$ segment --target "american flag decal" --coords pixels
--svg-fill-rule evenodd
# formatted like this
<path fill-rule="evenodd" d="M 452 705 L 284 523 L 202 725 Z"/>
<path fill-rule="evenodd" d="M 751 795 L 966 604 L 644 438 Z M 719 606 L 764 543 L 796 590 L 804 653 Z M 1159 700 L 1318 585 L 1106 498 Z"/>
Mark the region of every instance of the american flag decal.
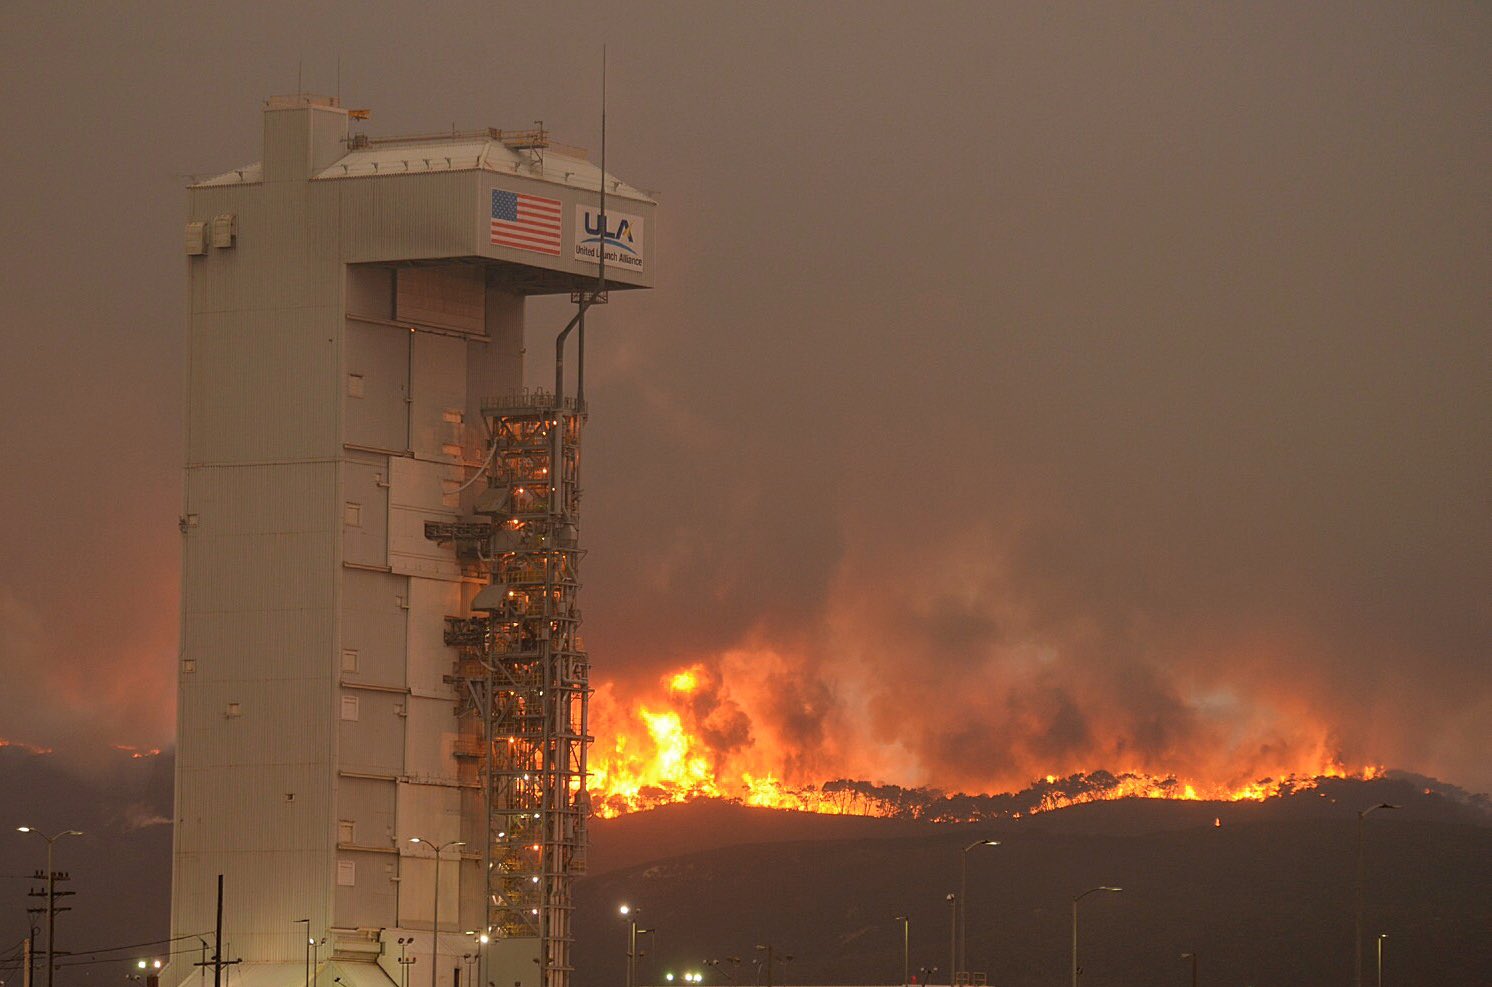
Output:
<path fill-rule="evenodd" d="M 491 220 L 490 235 L 492 244 L 556 256 L 561 253 L 561 204 L 558 200 L 493 188 L 491 195 Z"/>

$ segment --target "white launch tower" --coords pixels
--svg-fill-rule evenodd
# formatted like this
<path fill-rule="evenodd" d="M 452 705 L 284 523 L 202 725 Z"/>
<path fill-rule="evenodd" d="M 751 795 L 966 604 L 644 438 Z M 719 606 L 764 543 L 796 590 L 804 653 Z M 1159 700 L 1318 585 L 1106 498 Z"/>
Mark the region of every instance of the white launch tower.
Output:
<path fill-rule="evenodd" d="M 584 863 L 587 660 L 578 635 L 580 435 L 585 416 L 584 396 L 523 387 L 525 297 L 564 292 L 583 306 L 596 299 L 599 250 L 610 289 L 652 286 L 653 200 L 611 177 L 602 221 L 599 168 L 541 131 L 456 133 L 379 141 L 351 132 L 359 112 L 307 94 L 269 99 L 263 113 L 263 160 L 191 186 L 185 235 L 188 272 L 188 401 L 172 936 L 192 938 L 214 929 L 217 875 L 224 875 L 225 936 L 219 947 L 231 987 L 388 987 L 569 986 L 572 882 Z M 166 982 L 197 983 L 205 975 L 179 959 Z"/>

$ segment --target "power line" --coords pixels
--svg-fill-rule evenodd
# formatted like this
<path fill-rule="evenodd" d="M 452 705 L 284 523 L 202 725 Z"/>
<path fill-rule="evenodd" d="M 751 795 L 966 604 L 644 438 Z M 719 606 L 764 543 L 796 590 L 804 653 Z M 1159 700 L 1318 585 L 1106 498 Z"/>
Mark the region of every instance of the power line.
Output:
<path fill-rule="evenodd" d="M 75 951 L 69 955 L 76 956 L 86 956 L 97 957 L 97 954 L 145 948 L 152 946 L 168 944 L 193 939 L 206 939 L 211 933 L 201 933 L 184 935 L 170 938 L 117 946 Z M 59 963 L 59 966 L 80 965 L 84 962 L 116 962 L 123 958 L 106 958 L 86 961 L 77 961 L 69 963 Z M 187 950 L 171 951 L 171 955 L 177 952 L 192 952 L 197 950 Z"/>
<path fill-rule="evenodd" d="M 57 964 L 59 968 L 110 963 L 129 963 L 134 957 L 105 957 L 67 962 L 61 962 Z M 169 956 L 194 954 L 200 951 L 196 948 L 168 950 L 165 955 Z"/>

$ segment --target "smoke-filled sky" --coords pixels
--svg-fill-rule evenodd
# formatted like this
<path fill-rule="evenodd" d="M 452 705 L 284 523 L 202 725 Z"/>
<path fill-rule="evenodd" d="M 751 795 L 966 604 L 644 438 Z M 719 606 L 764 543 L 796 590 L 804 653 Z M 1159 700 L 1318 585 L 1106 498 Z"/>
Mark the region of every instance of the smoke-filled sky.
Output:
<path fill-rule="evenodd" d="M 609 45 L 610 167 L 660 198 L 658 290 L 614 299 L 591 335 L 587 459 L 585 633 L 605 716 L 662 693 L 663 675 L 699 664 L 694 720 L 726 754 L 765 750 L 801 782 L 843 776 L 982 791 L 1078 770 L 1176 770 L 1222 780 L 1342 760 L 1418 770 L 1482 791 L 1492 789 L 1492 543 L 1489 271 L 1492 11 L 1464 4 L 369 4 L 113 5 L 12 2 L 0 6 L 0 270 L 0 412 L 6 425 L 0 479 L 0 739 L 70 750 L 170 743 L 176 643 L 184 307 L 180 228 L 187 180 L 258 159 L 260 99 L 303 86 L 371 109 L 374 136 L 544 122 L 562 141 L 597 147 L 601 43 Z M 533 307 L 529 357 L 540 380 L 561 307 Z"/>

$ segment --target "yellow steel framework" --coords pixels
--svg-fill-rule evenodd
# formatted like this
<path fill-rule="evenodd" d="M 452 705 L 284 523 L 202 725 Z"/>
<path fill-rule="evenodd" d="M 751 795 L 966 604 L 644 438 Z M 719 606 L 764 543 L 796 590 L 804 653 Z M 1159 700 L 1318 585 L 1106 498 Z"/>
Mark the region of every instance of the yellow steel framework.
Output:
<path fill-rule="evenodd" d="M 572 968 L 572 881 L 584 868 L 585 826 L 589 808 L 585 784 L 588 738 L 588 660 L 579 637 L 578 566 L 583 554 L 578 545 L 580 436 L 585 417 L 584 403 L 540 391 L 520 393 L 485 404 L 482 410 L 491 434 L 486 487 L 474 505 L 479 521 L 426 524 L 426 537 L 453 542 L 468 573 L 487 582 L 471 603 L 472 616 L 447 618 L 446 642 L 460 649 L 455 676 L 462 736 L 473 741 L 459 749 L 477 773 L 486 806 L 487 925 L 494 939 L 538 938 L 543 987 L 570 987 Z"/>

